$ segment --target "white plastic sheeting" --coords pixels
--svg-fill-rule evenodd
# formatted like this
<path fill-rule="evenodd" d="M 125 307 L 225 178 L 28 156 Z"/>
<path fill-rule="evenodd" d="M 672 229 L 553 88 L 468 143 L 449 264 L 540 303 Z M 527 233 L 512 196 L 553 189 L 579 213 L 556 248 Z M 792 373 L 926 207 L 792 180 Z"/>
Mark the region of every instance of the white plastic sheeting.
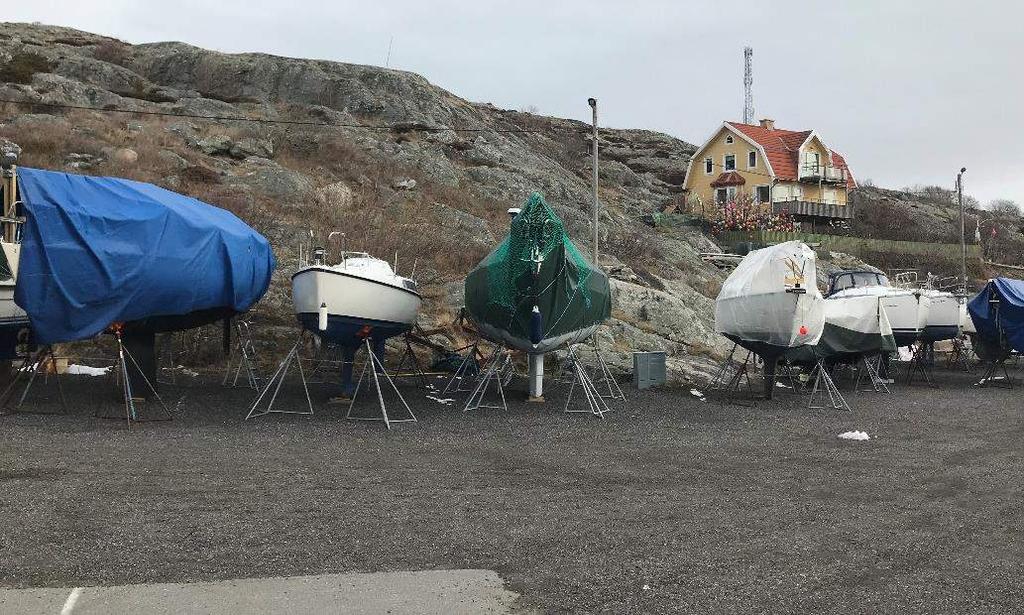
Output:
<path fill-rule="evenodd" d="M 857 333 L 876 334 L 880 336 L 893 336 L 892 328 L 881 297 L 868 295 L 847 297 L 831 297 L 825 300 L 825 318 L 828 323 Z"/>
<path fill-rule="evenodd" d="M 816 260 L 814 251 L 802 242 L 793 241 L 750 252 L 726 280 L 716 300 L 715 313 L 716 331 L 740 340 L 777 347 L 781 350 L 818 342 L 824 326 L 824 300 L 816 283 Z"/>

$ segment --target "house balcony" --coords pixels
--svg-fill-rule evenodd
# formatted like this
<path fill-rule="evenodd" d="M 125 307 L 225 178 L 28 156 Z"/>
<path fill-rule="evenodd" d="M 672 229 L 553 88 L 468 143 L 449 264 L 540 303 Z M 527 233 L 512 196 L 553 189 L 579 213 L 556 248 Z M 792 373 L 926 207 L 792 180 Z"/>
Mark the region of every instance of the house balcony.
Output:
<path fill-rule="evenodd" d="M 854 209 L 852 205 L 840 203 L 833 201 L 816 201 L 799 199 L 795 200 L 777 201 L 773 203 L 773 213 L 779 213 L 785 210 L 795 218 L 802 218 L 807 217 L 833 219 L 853 219 Z"/>
<path fill-rule="evenodd" d="M 818 164 L 800 165 L 798 179 L 802 182 L 816 183 L 841 184 L 845 185 L 847 183 L 848 173 L 847 169 L 837 167 Z"/>

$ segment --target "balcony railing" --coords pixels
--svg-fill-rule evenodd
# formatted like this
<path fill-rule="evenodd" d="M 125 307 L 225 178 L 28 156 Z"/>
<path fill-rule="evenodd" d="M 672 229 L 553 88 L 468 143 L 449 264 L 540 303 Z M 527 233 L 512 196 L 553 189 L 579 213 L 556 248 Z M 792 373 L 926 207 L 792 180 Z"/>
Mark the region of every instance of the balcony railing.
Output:
<path fill-rule="evenodd" d="M 832 166 L 828 166 L 820 164 L 806 164 L 799 167 L 799 181 L 834 183 L 845 184 L 847 181 L 848 174 L 846 169 Z"/>
<path fill-rule="evenodd" d="M 785 209 L 791 216 L 837 219 L 849 219 L 853 217 L 854 209 L 851 204 L 841 204 L 835 201 L 822 201 L 798 199 L 793 200 L 777 201 L 773 203 L 773 212 L 778 213 Z"/>

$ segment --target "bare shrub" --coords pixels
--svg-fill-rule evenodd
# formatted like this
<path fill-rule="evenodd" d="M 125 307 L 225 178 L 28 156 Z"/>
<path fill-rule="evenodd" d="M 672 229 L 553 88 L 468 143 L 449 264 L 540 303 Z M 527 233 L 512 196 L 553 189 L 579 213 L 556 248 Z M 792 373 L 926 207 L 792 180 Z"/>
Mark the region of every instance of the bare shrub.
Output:
<path fill-rule="evenodd" d="M 9 60 L 0 66 L 0 82 L 23 84 L 30 84 L 35 73 L 43 73 L 52 72 L 53 64 L 43 56 L 32 52 L 18 52 L 13 54 Z"/>
<path fill-rule="evenodd" d="M 97 45 L 93 52 L 93 57 L 98 60 L 117 65 L 124 66 L 128 58 L 128 45 L 112 39 L 103 41 Z"/>

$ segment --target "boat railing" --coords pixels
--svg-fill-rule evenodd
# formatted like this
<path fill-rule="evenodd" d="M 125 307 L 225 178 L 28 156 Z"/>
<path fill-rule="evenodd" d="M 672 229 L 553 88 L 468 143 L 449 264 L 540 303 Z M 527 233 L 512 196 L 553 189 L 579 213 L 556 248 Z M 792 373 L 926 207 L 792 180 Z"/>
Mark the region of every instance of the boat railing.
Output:
<path fill-rule="evenodd" d="M 893 278 L 893 286 L 906 289 L 914 289 L 919 288 L 917 271 L 904 271 L 896 274 Z"/>

